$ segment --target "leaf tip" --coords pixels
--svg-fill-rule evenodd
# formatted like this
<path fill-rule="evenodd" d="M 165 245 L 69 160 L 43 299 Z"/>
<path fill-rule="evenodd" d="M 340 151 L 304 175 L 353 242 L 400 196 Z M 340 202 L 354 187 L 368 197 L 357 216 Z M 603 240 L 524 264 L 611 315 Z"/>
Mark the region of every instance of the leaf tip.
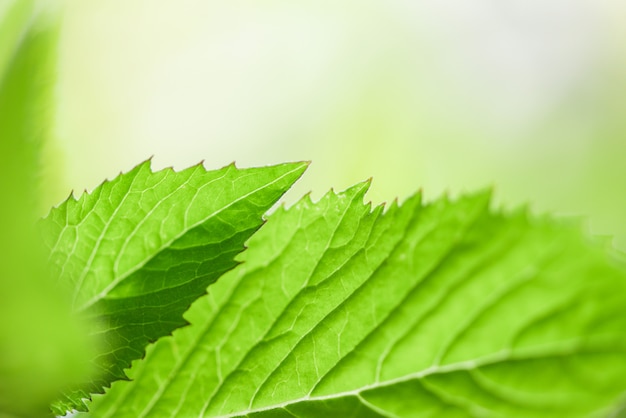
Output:
<path fill-rule="evenodd" d="M 307 170 L 311 163 L 311 161 L 301 161 L 297 162 L 290 163 L 288 164 L 294 167 L 293 171 L 297 174 L 298 178 L 302 176 L 303 173 Z"/>
<path fill-rule="evenodd" d="M 364 199 L 365 195 L 371 186 L 372 178 L 371 176 L 370 178 L 366 180 L 356 184 L 345 191 L 346 194 L 353 194 L 354 198 L 360 198 Z"/>
<path fill-rule="evenodd" d="M 136 169 L 141 169 L 145 167 L 152 171 L 152 164 L 154 156 L 155 155 L 152 155 L 140 163 L 135 167 L 132 169 L 128 171 L 131 172 Z M 124 174 L 123 171 L 118 172 L 120 175 Z"/>

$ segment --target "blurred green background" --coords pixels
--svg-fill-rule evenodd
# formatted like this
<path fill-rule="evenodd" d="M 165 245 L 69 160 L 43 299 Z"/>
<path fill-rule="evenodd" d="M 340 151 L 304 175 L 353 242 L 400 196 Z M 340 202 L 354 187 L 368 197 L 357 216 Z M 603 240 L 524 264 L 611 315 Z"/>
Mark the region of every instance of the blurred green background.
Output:
<path fill-rule="evenodd" d="M 375 177 L 369 196 L 375 203 L 405 197 L 422 187 L 427 197 L 493 186 L 497 203 L 512 206 L 529 202 L 532 209 L 570 215 L 590 215 L 593 233 L 617 235 L 617 244 L 626 249 L 626 2 L 615 0 L 489 0 L 249 1 L 180 0 L 175 2 L 136 0 L 69 0 L 58 4 L 62 19 L 56 94 L 55 141 L 45 160 L 47 206 L 63 199 L 70 189 L 90 189 L 152 155 L 155 168 L 171 165 L 179 169 L 203 160 L 208 168 L 218 168 L 234 160 L 242 167 L 296 160 L 313 160 L 310 170 L 286 199 L 291 202 L 310 189 L 318 197 L 331 187 L 341 189 L 371 176 Z"/>
<path fill-rule="evenodd" d="M 493 186 L 497 205 L 510 207 L 528 203 L 534 211 L 586 216 L 592 233 L 614 235 L 617 247 L 626 250 L 626 3 L 620 0 L 485 0 L 255 1 L 179 0 L 175 2 L 139 0 L 0 0 L 0 196 L 0 317 L 9 319 L 0 324 L 0 415 L 43 416 L 59 388 L 83 379 L 91 341 L 84 341 L 84 328 L 68 319 L 68 304 L 51 288 L 29 228 L 34 217 L 65 198 L 71 190 L 89 189 L 152 156 L 155 169 L 171 165 L 180 169 L 203 160 L 208 168 L 217 168 L 236 160 L 240 167 L 312 159 L 310 170 L 285 199 L 292 202 L 311 189 L 315 198 L 333 187 L 341 189 L 371 176 L 375 178 L 369 196 L 375 203 L 406 197 L 422 187 L 427 198 Z"/>

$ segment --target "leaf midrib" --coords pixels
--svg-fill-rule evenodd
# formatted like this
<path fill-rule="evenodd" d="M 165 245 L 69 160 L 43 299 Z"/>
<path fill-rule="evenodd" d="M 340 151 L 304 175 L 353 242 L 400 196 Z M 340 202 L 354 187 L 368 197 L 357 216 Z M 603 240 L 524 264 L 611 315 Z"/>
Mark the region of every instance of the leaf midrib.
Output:
<path fill-rule="evenodd" d="M 452 373 L 460 371 L 470 371 L 511 361 L 521 361 L 541 359 L 567 357 L 577 354 L 587 354 L 609 352 L 622 352 L 615 347 L 625 348 L 621 340 L 616 337 L 610 337 L 591 342 L 583 338 L 572 339 L 552 344 L 548 347 L 544 346 L 519 349 L 515 353 L 509 349 L 502 350 L 477 359 L 458 362 L 445 365 L 432 365 L 425 369 L 396 378 L 378 382 L 347 391 L 340 392 L 328 395 L 310 396 L 309 395 L 265 407 L 253 408 L 222 415 L 215 416 L 211 418 L 233 418 L 280 409 L 303 402 L 329 401 L 351 396 L 360 397 L 362 393 L 371 390 L 378 389 L 425 378 L 431 376 Z M 203 415 L 199 415 L 199 418 L 208 418 Z M 584 349 L 577 349 L 584 345 Z"/>

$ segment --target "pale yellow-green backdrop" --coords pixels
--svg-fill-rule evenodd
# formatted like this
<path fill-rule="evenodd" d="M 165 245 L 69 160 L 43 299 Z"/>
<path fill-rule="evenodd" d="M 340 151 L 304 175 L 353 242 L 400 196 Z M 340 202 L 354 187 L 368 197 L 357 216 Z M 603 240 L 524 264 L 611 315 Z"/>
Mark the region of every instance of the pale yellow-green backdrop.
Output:
<path fill-rule="evenodd" d="M 48 186 L 49 204 L 60 200 L 72 189 L 89 189 L 152 155 L 155 168 L 171 165 L 179 169 L 204 159 L 207 168 L 216 168 L 234 161 L 242 167 L 296 160 L 313 160 L 310 170 L 286 199 L 291 202 L 310 189 L 317 197 L 331 187 L 341 189 L 372 176 L 374 180 L 369 196 L 375 203 L 405 197 L 422 187 L 427 197 L 493 186 L 497 202 L 511 206 L 528 202 L 535 211 L 590 215 L 595 233 L 617 234 L 619 244 L 626 249 L 626 5 L 618 0 L 370 0 L 350 1 L 66 0 L 62 12 L 55 150 L 51 149 L 46 166 L 64 170 Z"/>

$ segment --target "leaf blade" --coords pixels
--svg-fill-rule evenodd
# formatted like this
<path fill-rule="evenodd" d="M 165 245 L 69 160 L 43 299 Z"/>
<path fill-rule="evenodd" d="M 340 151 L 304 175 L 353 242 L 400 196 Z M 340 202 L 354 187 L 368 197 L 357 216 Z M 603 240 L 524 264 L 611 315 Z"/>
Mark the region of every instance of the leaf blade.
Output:
<path fill-rule="evenodd" d="M 40 226 L 50 253 L 50 264 L 56 281 L 74 294 L 74 311 L 94 321 L 92 334 L 99 335 L 105 344 L 93 362 L 101 369 L 101 375 L 82 389 L 70 393 L 64 401 L 56 406 L 55 412 L 62 413 L 71 407 L 86 410 L 81 400 L 91 393 L 100 393 L 115 380 L 126 379 L 124 369 L 130 367 L 131 361 L 142 357 L 146 345 L 186 324 L 182 314 L 196 298 L 204 294 L 208 286 L 224 273 L 237 265 L 233 257 L 244 249 L 244 242 L 262 224 L 262 216 L 306 169 L 306 163 L 283 164 L 271 167 L 239 170 L 232 165 L 216 171 L 207 171 L 200 165 L 178 172 L 168 169 L 153 173 L 148 161 L 78 199 L 70 198 L 41 221 Z"/>
<path fill-rule="evenodd" d="M 623 265 L 608 263 L 603 252 L 586 244 L 575 227 L 546 219 L 531 219 L 523 212 L 505 214 L 489 212 L 489 195 L 483 194 L 423 205 L 418 195 L 399 206 L 393 205 L 384 213 L 360 204 L 366 187 L 356 187 L 338 195 L 330 194 L 315 204 L 306 199 L 287 211 L 277 211 L 250 242 L 242 264 L 212 288 L 208 296 L 195 303 L 186 318 L 198 327 L 183 329 L 153 347 L 142 367 L 133 371 L 134 382 L 120 384 L 94 403 L 94 411 L 105 416 L 284 416 L 313 417 L 323 415 L 394 416 L 587 416 L 614 404 L 626 389 L 621 377 L 626 346 L 624 335 L 626 275 Z M 558 373 L 564 366 L 561 360 L 572 363 L 572 371 L 583 375 L 590 386 Z M 588 363 L 611 368 L 604 376 Z"/>

